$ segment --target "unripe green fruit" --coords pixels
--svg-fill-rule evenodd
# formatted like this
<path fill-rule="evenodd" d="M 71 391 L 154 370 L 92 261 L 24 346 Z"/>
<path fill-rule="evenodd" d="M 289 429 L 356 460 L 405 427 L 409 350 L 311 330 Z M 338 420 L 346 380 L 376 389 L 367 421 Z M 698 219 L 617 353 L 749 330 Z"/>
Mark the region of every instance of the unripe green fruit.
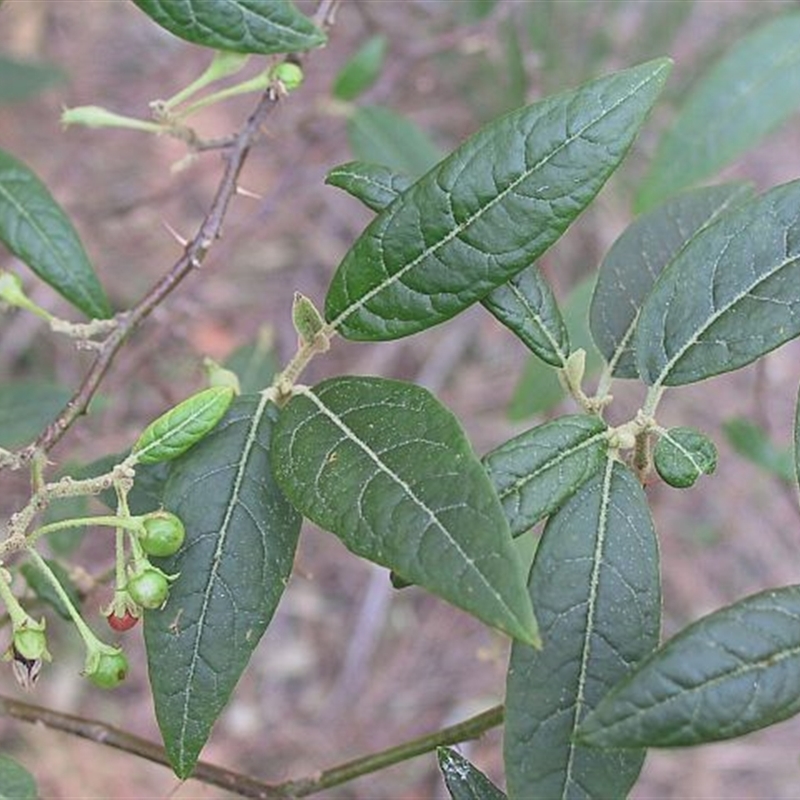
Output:
<path fill-rule="evenodd" d="M 165 603 L 169 593 L 168 579 L 158 570 L 150 568 L 135 575 L 128 581 L 127 588 L 128 594 L 135 603 L 145 609 L 157 609 Z"/>
<path fill-rule="evenodd" d="M 151 556 L 160 557 L 167 557 L 177 552 L 185 540 L 185 528 L 179 517 L 167 511 L 158 511 L 148 515 L 143 519 L 144 531 L 140 538 L 140 543 L 144 552 Z"/>
<path fill-rule="evenodd" d="M 129 667 L 128 661 L 122 650 L 101 653 L 92 671 L 87 673 L 87 677 L 96 685 L 102 688 L 114 688 L 126 678 Z"/>
<path fill-rule="evenodd" d="M 281 82 L 286 91 L 290 92 L 299 87 L 303 81 L 304 77 L 303 72 L 300 66 L 289 62 L 285 62 L 278 65 L 273 69 L 272 74 L 273 79 Z"/>

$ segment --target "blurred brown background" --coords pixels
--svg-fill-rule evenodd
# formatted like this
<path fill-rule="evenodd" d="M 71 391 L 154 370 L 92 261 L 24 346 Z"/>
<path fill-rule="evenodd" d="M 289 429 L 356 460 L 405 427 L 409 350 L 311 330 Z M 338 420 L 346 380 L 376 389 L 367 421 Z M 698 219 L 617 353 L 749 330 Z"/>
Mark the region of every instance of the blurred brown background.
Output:
<path fill-rule="evenodd" d="M 74 428 L 52 455 L 54 462 L 86 461 L 127 448 L 148 420 L 202 385 L 202 357 L 224 359 L 269 324 L 281 364 L 295 350 L 289 310 L 295 288 L 321 304 L 330 275 L 371 215 L 354 200 L 322 183 L 327 169 L 352 158 L 346 134 L 346 110 L 331 101 L 331 79 L 369 34 L 384 33 L 390 42 L 386 66 L 375 86 L 356 102 L 385 104 L 414 120 L 445 150 L 520 99 L 529 101 L 596 75 L 666 53 L 677 59 L 672 83 L 623 169 L 542 263 L 562 296 L 594 267 L 630 219 L 631 189 L 681 93 L 713 56 L 760 20 L 793 4 L 749 1 L 500 2 L 484 17 L 480 0 L 344 0 L 328 46 L 308 57 L 305 85 L 273 114 L 240 182 L 261 199 L 236 198 L 221 239 L 199 271 L 148 321 L 115 363 L 92 415 Z M 384 572 L 350 556 L 334 538 L 306 527 L 290 589 L 204 752 L 204 759 L 272 781 L 298 777 L 465 718 L 502 700 L 507 642 L 469 618 L 414 589 L 394 593 Z M 52 62 L 67 78 L 33 99 L 0 107 L 0 144 L 36 171 L 71 216 L 116 307 L 132 305 L 181 253 L 164 224 L 190 237 L 201 220 L 222 170 L 219 155 L 207 152 L 178 173 L 170 170 L 187 153 L 181 143 L 128 131 L 59 130 L 60 107 L 95 103 L 132 116 L 147 116 L 149 100 L 171 95 L 203 71 L 209 54 L 161 31 L 132 4 L 118 0 L 6 0 L 0 7 L 0 54 Z M 717 474 L 682 494 L 657 484 L 649 490 L 662 543 L 666 635 L 710 610 L 767 586 L 797 582 L 800 575 L 800 522 L 795 491 L 730 452 L 719 425 L 734 414 L 751 415 L 785 446 L 790 440 L 800 349 L 795 342 L 759 365 L 670 395 L 663 405 L 662 424 L 693 424 L 713 436 L 722 452 Z M 448 324 L 399 342 L 371 346 L 340 341 L 303 376 L 306 383 L 345 372 L 412 379 L 429 387 L 457 413 L 481 454 L 537 420 L 510 421 L 506 412 L 527 354 L 522 346 L 477 307 Z M 800 720 L 735 741 L 682 752 L 651 752 L 633 798 L 800 798 Z M 0 750 L 14 755 L 36 775 L 43 798 L 222 798 L 225 793 L 190 781 L 182 785 L 166 769 L 60 734 L 0 719 Z M 113 723 L 157 739 L 139 630 L 127 637 L 134 670 L 123 688 L 106 694 L 79 677 L 83 655 L 72 631 L 52 623 L 54 664 L 47 666 L 32 701 Z M 25 315 L 0 316 L 0 381 L 47 376 L 74 388 L 88 365 L 88 356 L 49 336 L 40 321 Z M 446 797 L 432 757 L 424 757 L 319 796 L 354 800 Z M 800 176 L 800 125 L 795 118 L 725 174 L 750 179 L 761 189 Z M 245 96 L 201 113 L 194 122 L 204 137 L 235 131 L 255 101 Z M 494 731 L 463 751 L 496 780 L 502 780 L 500 736 Z M 100 532 L 88 537 L 77 555 L 94 574 L 111 565 L 111 550 Z M 0 475 L 0 515 L 7 516 L 25 500 L 25 476 Z M 619 387 L 620 413 L 634 410 L 641 396 L 633 387 Z M 31 279 L 33 297 L 70 315 L 51 292 Z M 104 623 L 94 610 L 108 599 L 100 590 L 87 603 L 87 616 L 99 630 Z M 8 670 L 0 674 L 1 692 L 22 697 Z M 521 19 L 529 27 L 517 40 L 519 61 L 508 56 Z"/>

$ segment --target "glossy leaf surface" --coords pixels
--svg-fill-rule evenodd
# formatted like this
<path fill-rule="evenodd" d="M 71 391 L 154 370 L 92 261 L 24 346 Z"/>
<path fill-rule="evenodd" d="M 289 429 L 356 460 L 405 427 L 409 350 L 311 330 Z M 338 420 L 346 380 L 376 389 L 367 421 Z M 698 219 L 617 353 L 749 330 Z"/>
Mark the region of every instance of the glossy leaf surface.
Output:
<path fill-rule="evenodd" d="M 110 306 L 76 231 L 72 224 L 46 187 L 30 169 L 6 152 L 0 149 L 0 241 L 41 278 L 73 305 L 89 317 L 105 318 L 111 315 Z"/>
<path fill-rule="evenodd" d="M 183 401 L 155 420 L 143 431 L 132 450 L 140 464 L 152 464 L 177 458 L 209 433 L 223 416 L 233 400 L 234 390 L 229 387 L 213 387 L 197 393 Z"/>
<path fill-rule="evenodd" d="M 660 595 L 657 542 L 642 487 L 623 464 L 609 460 L 601 473 L 583 486 L 548 522 L 536 553 L 529 581 L 531 598 L 539 616 L 544 645 L 541 651 L 513 646 L 507 682 L 504 752 L 509 798 L 624 798 L 638 776 L 644 757 L 644 751 L 599 751 L 573 743 L 573 736 L 582 720 L 619 681 L 657 645 L 660 625 Z"/>
<path fill-rule="evenodd" d="M 501 501 L 513 535 L 518 535 L 530 529 L 537 522 L 560 507 L 574 492 L 604 465 L 608 447 L 605 423 L 597 417 L 585 415 L 562 416 L 562 417 L 529 430 L 503 444 L 484 457 L 484 465 Z"/>
<path fill-rule="evenodd" d="M 698 83 L 687 98 L 673 127 L 667 131 L 659 145 L 649 173 L 642 184 L 637 203 L 638 208 L 649 208 L 666 196 L 709 177 L 757 142 L 763 136 L 776 127 L 800 106 L 800 13 L 779 15 L 739 41 Z"/>
<path fill-rule="evenodd" d="M 686 427 L 676 427 L 665 431 L 660 435 L 653 454 L 655 468 L 664 481 L 675 488 L 687 488 L 693 485 L 701 475 L 714 473 L 717 463 L 717 451 L 713 442 L 700 432 Z"/>
<path fill-rule="evenodd" d="M 735 737 L 788 718 L 800 710 L 800 586 L 791 586 L 754 595 L 704 617 L 669 640 L 603 700 L 581 726 L 580 737 L 583 742 L 603 747 L 685 746 Z"/>
<path fill-rule="evenodd" d="M 639 218 L 624 231 L 611 248 L 601 264 L 590 309 L 590 328 L 595 342 L 609 364 L 616 378 L 638 378 L 633 343 L 636 324 L 642 304 L 664 268 L 690 240 L 727 210 L 751 197 L 753 191 L 746 185 L 732 184 L 698 189 L 679 195 Z"/>
<path fill-rule="evenodd" d="M 0 754 L 0 800 L 36 800 L 39 796 L 35 780 L 27 770 L 15 760 L 4 754 Z"/>
<path fill-rule="evenodd" d="M 506 795 L 488 779 L 485 775 L 454 749 L 441 747 L 437 751 L 438 764 L 444 778 L 447 788 L 452 800 L 505 800 Z"/>
<path fill-rule="evenodd" d="M 385 208 L 413 183 L 412 179 L 386 166 L 363 162 L 353 161 L 334 168 L 326 176 L 325 183 L 344 190 L 378 213 Z"/>
<path fill-rule="evenodd" d="M 516 334 L 527 347 L 546 363 L 560 368 L 564 366 L 570 353 L 570 344 L 567 328 L 551 288 L 534 264 L 494 290 L 482 300 L 483 305 L 502 323 Z"/>
<path fill-rule="evenodd" d="M 558 95 L 513 112 L 487 125 L 380 213 L 346 255 L 335 274 L 326 299 L 325 318 L 347 338 L 371 340 L 392 339 L 415 333 L 452 317 L 528 266 L 564 232 L 622 160 L 665 80 L 671 63 L 665 58 L 593 81 L 574 91 Z"/>
<path fill-rule="evenodd" d="M 179 460 L 174 461 L 164 495 L 164 506 L 183 520 L 188 538 L 179 554 L 159 564 L 169 574 L 180 573 L 163 610 L 145 613 L 145 634 L 150 678 L 158 720 L 171 764 L 180 778 L 189 775 L 207 738 L 274 613 L 291 573 L 301 519 L 271 477 L 268 452 L 277 410 L 259 396 L 243 396 L 234 401 L 227 414 L 214 431 Z"/>
<path fill-rule="evenodd" d="M 680 385 L 697 381 L 744 366 L 800 333 L 800 180 L 777 187 L 758 198 L 738 206 L 694 238 L 664 270 L 643 305 L 636 331 L 636 353 L 638 370 L 643 380 L 650 385 Z"/>
<path fill-rule="evenodd" d="M 427 391 L 412 384 L 376 378 L 348 377 L 328 380 L 293 397 L 282 411 L 275 432 L 271 456 L 276 478 L 297 509 L 319 526 L 336 534 L 352 552 L 397 572 L 404 580 L 418 584 L 493 626 L 527 642 L 536 642 L 535 623 L 525 585 L 524 571 L 512 541 L 506 520 L 491 484 L 454 416 Z"/>
<path fill-rule="evenodd" d="M 306 50 L 324 45 L 326 37 L 310 20 L 298 11 L 290 0 L 169 0 L 134 0 L 135 4 L 160 26 L 184 40 L 211 48 L 236 52 L 261 54 L 284 53 Z"/>

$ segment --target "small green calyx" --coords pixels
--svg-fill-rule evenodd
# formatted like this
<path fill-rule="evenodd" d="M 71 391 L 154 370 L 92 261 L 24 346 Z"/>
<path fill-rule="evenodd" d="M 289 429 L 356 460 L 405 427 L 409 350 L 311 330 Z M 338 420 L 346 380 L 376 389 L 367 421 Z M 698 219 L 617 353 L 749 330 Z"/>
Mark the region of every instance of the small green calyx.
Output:
<path fill-rule="evenodd" d="M 143 519 L 143 531 L 139 540 L 143 550 L 146 554 L 156 557 L 167 557 L 173 555 L 179 550 L 185 539 L 185 528 L 181 519 L 173 513 L 161 510 L 147 514 Z"/>
<path fill-rule="evenodd" d="M 118 686 L 126 677 L 129 670 L 129 663 L 123 651 L 119 648 L 105 646 L 92 651 L 87 657 L 84 673 L 94 684 L 101 688 L 109 689 Z"/>
<path fill-rule="evenodd" d="M 39 623 L 29 618 L 29 624 L 16 629 L 13 634 L 12 647 L 16 654 L 29 661 L 41 660 L 46 661 L 51 661 L 51 656 L 47 649 L 44 618 Z"/>
<path fill-rule="evenodd" d="M 283 89 L 286 93 L 290 92 L 298 88 L 302 83 L 304 79 L 304 75 L 300 66 L 294 63 L 288 62 L 284 62 L 274 67 L 271 72 L 271 76 L 274 81 L 280 84 Z"/>

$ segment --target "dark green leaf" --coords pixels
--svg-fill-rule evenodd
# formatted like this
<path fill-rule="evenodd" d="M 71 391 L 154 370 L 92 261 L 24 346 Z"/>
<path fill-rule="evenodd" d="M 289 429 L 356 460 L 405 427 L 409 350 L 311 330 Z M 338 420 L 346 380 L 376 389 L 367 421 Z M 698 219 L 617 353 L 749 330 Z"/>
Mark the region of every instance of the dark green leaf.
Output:
<path fill-rule="evenodd" d="M 641 306 L 662 270 L 690 240 L 727 210 L 751 197 L 752 189 L 741 183 L 702 188 L 681 194 L 636 220 L 615 242 L 600 266 L 590 312 L 590 327 L 595 342 L 611 367 L 613 375 L 620 378 L 638 378 L 633 347 L 633 337 Z"/>
<path fill-rule="evenodd" d="M 225 362 L 224 366 L 234 372 L 239 380 L 241 394 L 252 394 L 257 393 L 270 385 L 279 368 L 273 345 L 272 336 L 267 328 L 256 341 L 239 347 L 234 352 Z"/>
<path fill-rule="evenodd" d="M 0 241 L 43 280 L 49 284 L 67 300 L 90 317 L 103 318 L 110 316 L 110 306 L 86 254 L 76 231 L 45 185 L 23 164 L 4 151 L 0 150 Z"/>
<path fill-rule="evenodd" d="M 416 177 L 426 172 L 442 158 L 442 152 L 425 131 L 407 118 L 390 109 L 378 106 L 364 106 L 356 109 L 348 120 L 347 131 L 350 147 L 358 161 L 385 165 L 400 172 Z"/>
<path fill-rule="evenodd" d="M 534 524 L 560 507 L 577 489 L 597 472 L 605 462 L 608 446 L 605 423 L 597 417 L 585 415 L 561 416 L 555 421 L 535 427 L 503 444 L 484 457 L 484 465 L 501 501 L 513 535 L 518 535 L 530 529 Z"/>
<path fill-rule="evenodd" d="M 276 478 L 296 507 L 319 526 L 338 535 L 351 551 L 397 572 L 403 578 L 426 588 L 489 624 L 529 643 L 537 642 L 535 622 L 525 587 L 524 570 L 515 550 L 503 511 L 486 474 L 454 416 L 427 391 L 415 385 L 377 378 L 349 377 L 329 380 L 296 395 L 283 409 L 276 428 L 271 455 Z"/>
<path fill-rule="evenodd" d="M 291 573 L 301 519 L 272 480 L 267 454 L 277 411 L 259 395 L 238 397 L 213 432 L 173 464 L 164 496 L 164 505 L 184 521 L 188 539 L 179 553 L 160 566 L 168 573 L 179 573 L 164 610 L 145 614 L 145 631 L 150 677 L 159 724 L 171 764 L 179 777 L 188 777 L 209 734 L 274 613 Z"/>
<path fill-rule="evenodd" d="M 318 47 L 326 42 L 326 36 L 288 0 L 134 0 L 137 6 L 162 27 L 184 40 L 220 50 L 258 54 L 289 53 Z"/>
<path fill-rule="evenodd" d="M 67 389 L 49 382 L 36 380 L 25 380 L 0 384 L 0 447 L 11 448 L 25 444 L 38 435 L 44 427 L 52 421 L 72 395 Z"/>
<path fill-rule="evenodd" d="M 706 178 L 741 154 L 792 114 L 800 104 L 800 13 L 790 13 L 773 19 L 737 43 L 697 85 L 688 97 L 673 127 L 667 131 L 659 145 L 649 173 L 642 185 L 637 200 L 637 208 L 649 208 L 668 195 Z"/>
<path fill-rule="evenodd" d="M 714 473 L 717 463 L 717 451 L 713 442 L 700 432 L 686 427 L 676 427 L 661 432 L 653 454 L 655 467 L 658 473 L 665 482 L 676 488 L 687 488 L 693 485 L 701 475 Z"/>
<path fill-rule="evenodd" d="M 499 789 L 480 771 L 476 768 L 465 758 L 451 748 L 439 747 L 437 751 L 438 762 L 448 790 L 452 800 L 505 800 L 506 795 Z"/>
<path fill-rule="evenodd" d="M 661 606 L 657 541 L 642 488 L 627 467 L 610 459 L 605 468 L 549 519 L 535 556 L 529 583 L 531 598 L 540 617 L 544 647 L 540 652 L 514 644 L 508 674 L 506 704 L 505 760 L 509 798 L 623 798 L 638 776 L 644 757 L 644 751 L 598 751 L 573 743 L 573 736 L 582 720 L 601 698 L 658 644 Z"/>
<path fill-rule="evenodd" d="M 788 483 L 794 482 L 795 477 L 795 470 L 790 447 L 782 448 L 777 447 L 770 439 L 767 433 L 761 426 L 744 418 L 736 417 L 723 422 L 723 431 L 729 444 L 739 454 L 771 474 Z"/>
<path fill-rule="evenodd" d="M 334 168 L 326 176 L 325 183 L 342 189 L 358 199 L 371 209 L 379 213 L 394 200 L 413 183 L 412 179 L 385 166 L 363 162 L 353 161 Z"/>
<path fill-rule="evenodd" d="M 230 405 L 234 396 L 234 390 L 228 386 L 217 386 L 198 392 L 175 406 L 148 425 L 132 448 L 132 454 L 136 455 L 139 464 L 152 464 L 177 458 L 202 439 L 215 427 Z"/>
<path fill-rule="evenodd" d="M 566 393 L 558 377 L 557 370 L 541 361 L 538 357 L 531 357 L 524 366 L 522 374 L 514 392 L 509 412 L 512 419 L 520 419 L 536 414 L 550 411 L 564 398 Z M 569 334 L 568 339 L 572 351 L 583 348 L 586 353 L 585 376 L 590 377 L 601 367 L 602 359 L 593 344 L 588 325 L 588 311 L 595 280 L 594 276 L 590 276 L 574 287 L 565 300 L 562 307 L 564 320 Z"/>
<path fill-rule="evenodd" d="M 570 350 L 568 331 L 550 286 L 541 274 L 537 266 L 533 265 L 494 290 L 482 300 L 483 305 L 502 323 L 515 333 L 537 356 L 549 364 L 561 368 L 565 366 Z"/>
<path fill-rule="evenodd" d="M 50 64 L 20 61 L 6 57 L 0 55 L 0 105 L 24 100 L 37 94 L 54 84 L 63 81 L 65 76 L 60 70 Z"/>
<path fill-rule="evenodd" d="M 800 586 L 791 586 L 756 594 L 704 617 L 669 640 L 608 694 L 584 721 L 578 734 L 583 743 L 604 747 L 685 746 L 735 737 L 784 720 L 800 711 Z"/>
<path fill-rule="evenodd" d="M 487 125 L 380 213 L 346 255 L 335 274 L 326 299 L 326 319 L 349 339 L 391 339 L 415 333 L 452 317 L 527 267 L 552 244 L 591 200 L 622 159 L 665 80 L 671 62 L 662 59 L 591 82 L 574 91 L 555 96 L 513 112 Z"/>
<path fill-rule="evenodd" d="M 71 616 L 61 597 L 56 592 L 52 584 L 33 563 L 25 563 L 20 568 L 20 572 L 30 588 L 38 598 L 53 608 L 63 619 L 71 620 Z M 75 608 L 81 608 L 81 598 L 67 570 L 57 562 L 49 559 L 44 559 L 60 583 Z"/>
<path fill-rule="evenodd" d="M 333 95 L 338 99 L 351 102 L 369 88 L 379 76 L 382 69 L 387 47 L 387 38 L 381 34 L 371 37 L 364 43 L 339 72 L 334 80 L 332 91 Z"/>
<path fill-rule="evenodd" d="M 771 189 L 763 196 L 737 206 L 691 240 L 662 273 L 642 306 L 635 339 L 638 371 L 644 381 L 652 386 L 687 384 L 744 366 L 800 333 L 800 180 Z"/>
<path fill-rule="evenodd" d="M 0 800 L 35 800 L 39 797 L 36 782 L 29 772 L 16 761 L 8 756 L 0 754 Z"/>

